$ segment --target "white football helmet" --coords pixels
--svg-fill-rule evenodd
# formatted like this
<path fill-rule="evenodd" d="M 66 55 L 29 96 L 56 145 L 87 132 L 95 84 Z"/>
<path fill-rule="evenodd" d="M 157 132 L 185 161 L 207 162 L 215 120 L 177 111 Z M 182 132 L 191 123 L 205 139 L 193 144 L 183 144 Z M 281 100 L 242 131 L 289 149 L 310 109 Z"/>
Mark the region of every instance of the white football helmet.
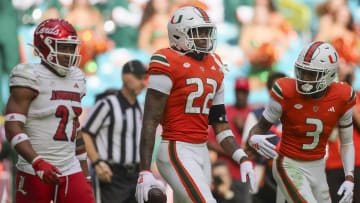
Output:
<path fill-rule="evenodd" d="M 297 58 L 295 65 L 296 86 L 296 90 L 301 94 L 308 95 L 323 91 L 334 81 L 338 67 L 338 63 L 339 59 L 338 55 L 335 49 L 331 44 L 323 42 L 318 41 L 311 43 L 303 49 Z M 310 79 L 304 77 L 306 71 L 306 75 L 312 75 L 313 80 L 308 80 Z"/>
<path fill-rule="evenodd" d="M 215 50 L 216 44 L 216 27 L 207 14 L 203 9 L 197 7 L 193 7 L 189 6 L 180 8 L 171 15 L 167 26 L 168 30 L 168 34 L 170 45 L 171 47 L 184 52 L 192 51 L 206 53 L 211 53 Z M 195 40 L 206 40 L 206 45 L 200 45 L 195 43 Z M 208 36 L 200 36 L 200 31 L 203 32 L 205 28 Z"/>

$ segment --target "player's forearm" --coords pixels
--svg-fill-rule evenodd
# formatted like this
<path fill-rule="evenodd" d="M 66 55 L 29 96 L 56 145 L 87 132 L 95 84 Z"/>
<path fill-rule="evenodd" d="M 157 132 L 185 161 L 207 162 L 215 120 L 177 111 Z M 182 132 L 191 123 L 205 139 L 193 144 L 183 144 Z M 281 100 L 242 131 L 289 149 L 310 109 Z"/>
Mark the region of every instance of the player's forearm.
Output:
<path fill-rule="evenodd" d="M 354 171 L 355 157 L 355 153 L 354 146 L 351 142 L 351 144 L 345 144 L 347 145 L 342 144 L 340 150 L 341 157 L 343 164 L 345 176 L 354 176 Z"/>
<path fill-rule="evenodd" d="M 143 120 L 143 124 L 141 132 L 140 151 L 140 170 L 149 170 L 151 166 L 152 157 L 155 140 L 156 129 L 160 122 L 163 116 L 165 109 L 168 97 L 168 95 L 152 89 L 148 89 L 145 101 L 144 115 Z"/>
<path fill-rule="evenodd" d="M 15 149 L 17 152 L 19 154 L 26 160 L 30 163 L 32 163 L 32 161 L 34 158 L 38 156 L 38 155 L 32 147 L 30 141 L 28 140 L 23 142 L 22 142 L 16 145 L 15 148 Z"/>
<path fill-rule="evenodd" d="M 236 140 L 232 132 L 229 128 L 228 123 L 219 123 L 217 122 L 212 125 L 214 129 L 214 131 L 216 135 L 217 140 L 221 146 L 225 153 L 225 154 L 234 159 L 234 154 L 237 150 L 241 149 Z M 240 160 L 239 157 L 236 157 L 237 160 L 234 161 L 241 162 L 247 158 L 244 153 Z"/>
<path fill-rule="evenodd" d="M 19 122 L 5 122 L 5 128 L 7 140 L 10 142 L 17 152 L 19 154 L 26 160 L 30 163 L 31 163 L 33 159 L 37 156 L 38 156 L 34 149 L 33 149 L 31 145 L 30 140 L 26 140 L 17 144 L 14 146 L 13 138 L 17 135 L 21 133 L 24 133 L 22 129 L 22 124 L 19 124 Z"/>
<path fill-rule="evenodd" d="M 266 134 L 270 128 L 273 124 L 269 122 L 262 116 L 259 121 L 254 127 L 250 130 L 248 138 L 250 138 L 251 135 L 258 134 Z"/>
<path fill-rule="evenodd" d="M 155 138 L 156 128 L 154 124 L 153 125 L 145 124 L 145 126 L 143 126 L 141 134 L 140 151 L 140 161 L 141 159 L 140 168 L 142 170 L 150 170 L 152 160 L 153 148 L 154 148 Z"/>
<path fill-rule="evenodd" d="M 352 124 L 347 126 L 340 126 L 339 131 L 340 132 L 339 136 L 341 144 L 340 147 L 340 153 L 344 169 L 345 177 L 352 176 L 353 178 L 354 174 L 355 156 L 355 153 L 353 141 L 353 128 Z"/>
<path fill-rule="evenodd" d="M 87 160 L 79 160 L 81 168 L 85 177 L 86 177 L 90 176 L 89 168 L 88 167 Z"/>

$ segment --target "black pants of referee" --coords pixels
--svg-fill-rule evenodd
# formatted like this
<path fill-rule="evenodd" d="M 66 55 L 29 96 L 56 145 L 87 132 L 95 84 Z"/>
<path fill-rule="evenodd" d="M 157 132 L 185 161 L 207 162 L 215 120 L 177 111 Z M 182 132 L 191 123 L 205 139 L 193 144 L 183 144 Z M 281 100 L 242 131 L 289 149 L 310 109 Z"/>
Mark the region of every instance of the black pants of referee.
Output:
<path fill-rule="evenodd" d="M 138 174 L 139 171 L 138 168 L 130 170 L 125 167 L 115 164 L 110 165 L 113 174 L 111 183 L 99 181 L 100 188 L 95 188 L 100 190 L 101 203 L 137 203 L 135 196 Z"/>

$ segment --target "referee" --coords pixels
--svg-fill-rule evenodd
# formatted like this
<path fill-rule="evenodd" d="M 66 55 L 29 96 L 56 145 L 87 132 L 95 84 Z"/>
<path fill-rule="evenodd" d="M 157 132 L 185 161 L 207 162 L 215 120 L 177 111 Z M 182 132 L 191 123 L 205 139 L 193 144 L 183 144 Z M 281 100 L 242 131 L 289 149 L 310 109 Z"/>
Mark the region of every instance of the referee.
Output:
<path fill-rule="evenodd" d="M 101 203 L 136 203 L 135 194 L 140 161 L 139 152 L 140 133 L 142 122 L 143 110 L 143 106 L 137 101 L 136 96 L 142 92 L 146 85 L 146 77 L 147 71 L 142 63 L 137 60 L 133 60 L 126 63 L 123 68 L 122 75 L 123 86 L 121 90 L 117 91 L 111 90 L 104 93 L 97 97 L 98 101 L 86 120 L 82 129 L 83 137 L 85 141 L 87 152 L 97 176 L 95 183 L 96 197 L 98 203 L 101 198 Z"/>

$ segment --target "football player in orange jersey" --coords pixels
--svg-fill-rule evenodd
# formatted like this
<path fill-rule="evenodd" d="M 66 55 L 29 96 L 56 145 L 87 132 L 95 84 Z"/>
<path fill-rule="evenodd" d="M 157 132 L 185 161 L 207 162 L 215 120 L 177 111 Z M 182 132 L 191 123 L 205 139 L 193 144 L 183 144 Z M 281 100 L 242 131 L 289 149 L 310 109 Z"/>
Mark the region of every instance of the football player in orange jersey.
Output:
<path fill-rule="evenodd" d="M 217 139 L 229 156 L 239 163 L 243 182 L 249 177 L 250 185 L 253 186 L 255 179 L 252 163 L 248 161 L 245 153 L 238 145 L 227 123 L 224 101 L 223 72 L 225 68 L 219 56 L 214 53 L 216 38 L 216 28 L 204 10 L 196 7 L 182 7 L 171 16 L 168 25 L 168 35 L 171 48 L 160 49 L 152 55 L 149 70 L 150 75 L 148 89 L 146 97 L 142 131 L 141 133 L 140 154 L 141 160 L 139 178 L 136 190 L 136 195 L 138 202 L 142 203 L 148 199 L 148 192 L 150 188 L 155 187 L 163 188 L 162 184 L 154 178 L 150 170 L 156 129 L 160 122 L 163 128 L 162 141 L 157 152 L 156 162 L 159 171 L 163 178 L 169 183 L 173 190 L 175 203 L 201 202 L 211 203 L 216 202 L 211 193 L 211 168 L 208 150 L 206 145 L 208 124 L 212 125 L 215 131 Z"/>
<path fill-rule="evenodd" d="M 346 178 L 337 193 L 342 196 L 340 203 L 352 202 L 354 184 L 353 180 L 354 170 L 354 148 L 352 136 L 353 132 L 352 116 L 353 112 L 352 108 L 356 101 L 356 96 L 351 86 L 342 82 L 334 82 L 338 66 L 338 54 L 331 44 L 321 42 L 313 42 L 304 48 L 299 55 L 295 63 L 295 73 L 296 79 L 284 78 L 277 80 L 271 91 L 271 99 L 260 120 L 250 131 L 249 144 L 265 157 L 274 158 L 273 170 L 274 178 L 288 202 L 331 202 L 328 185 L 326 181 L 324 156 L 326 151 L 326 146 L 330 133 L 337 124 L 340 132 L 341 148 L 341 157 Z M 267 140 L 272 136 L 264 135 L 279 118 L 283 125 L 279 155 L 274 150 L 275 146 Z"/>

